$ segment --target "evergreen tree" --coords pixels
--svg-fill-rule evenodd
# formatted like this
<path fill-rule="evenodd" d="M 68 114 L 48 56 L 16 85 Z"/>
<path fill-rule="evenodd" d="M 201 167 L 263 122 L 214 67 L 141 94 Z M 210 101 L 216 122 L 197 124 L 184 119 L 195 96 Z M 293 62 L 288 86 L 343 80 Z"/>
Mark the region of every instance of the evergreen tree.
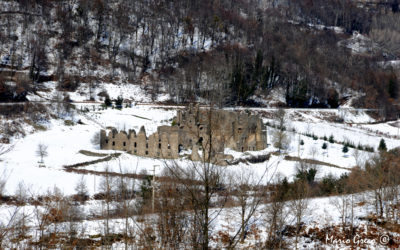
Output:
<path fill-rule="evenodd" d="M 109 96 L 106 96 L 105 101 L 104 99 L 104 104 L 106 107 L 110 107 L 112 104 L 111 100 L 110 100 Z"/>
<path fill-rule="evenodd" d="M 317 171 L 315 168 L 311 168 L 307 170 L 304 170 L 299 168 L 298 170 L 297 168 L 296 178 L 299 180 L 303 181 L 307 181 L 308 183 L 312 183 L 314 182 Z"/>
<path fill-rule="evenodd" d="M 327 145 L 328 147 L 327 143 L 324 142 L 322 145 L 322 149 L 325 149 L 323 150 L 327 149 Z"/>
<path fill-rule="evenodd" d="M 115 101 L 116 108 L 121 109 L 122 109 L 123 99 L 120 95 Z"/>
<path fill-rule="evenodd" d="M 345 155 L 349 150 L 347 145 L 344 145 L 342 151 Z"/>
<path fill-rule="evenodd" d="M 330 135 L 329 140 L 330 143 L 334 143 L 335 142 L 334 139 L 333 135 Z"/>
<path fill-rule="evenodd" d="M 386 144 L 384 139 L 382 138 L 380 141 L 378 148 L 379 151 L 387 151 L 387 149 Z"/>

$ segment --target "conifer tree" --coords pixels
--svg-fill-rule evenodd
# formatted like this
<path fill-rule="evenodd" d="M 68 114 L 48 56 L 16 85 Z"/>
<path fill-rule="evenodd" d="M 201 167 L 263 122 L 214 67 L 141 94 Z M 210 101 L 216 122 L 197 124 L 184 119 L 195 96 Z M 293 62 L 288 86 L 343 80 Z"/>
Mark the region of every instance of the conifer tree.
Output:
<path fill-rule="evenodd" d="M 345 155 L 349 150 L 347 145 L 344 145 L 342 151 Z"/>
<path fill-rule="evenodd" d="M 386 144 L 384 139 L 382 138 L 380 141 L 378 148 L 379 151 L 387 151 L 387 149 Z"/>

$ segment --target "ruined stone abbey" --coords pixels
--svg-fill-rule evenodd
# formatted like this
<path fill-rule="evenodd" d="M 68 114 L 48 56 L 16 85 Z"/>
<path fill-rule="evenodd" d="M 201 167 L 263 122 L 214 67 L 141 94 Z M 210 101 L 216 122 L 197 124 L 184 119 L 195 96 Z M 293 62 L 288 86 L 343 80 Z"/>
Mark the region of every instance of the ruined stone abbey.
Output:
<path fill-rule="evenodd" d="M 123 131 L 118 132 L 116 129 L 112 129 L 108 134 L 105 130 L 101 130 L 100 137 L 100 143 L 101 149 L 112 150 L 122 150 L 135 155 L 157 158 L 175 159 L 179 157 L 179 153 L 183 150 L 192 150 L 191 156 L 192 160 L 200 160 L 199 152 L 211 152 L 216 155 L 223 154 L 224 148 L 230 148 L 237 151 L 252 151 L 261 150 L 267 147 L 265 126 L 262 121 L 258 116 L 248 114 L 244 112 L 239 113 L 231 111 L 202 109 L 198 106 L 189 105 L 184 111 L 178 110 L 177 115 L 174 119 L 171 126 L 159 126 L 156 132 L 148 136 L 143 126 L 137 134 L 135 130 Z"/>

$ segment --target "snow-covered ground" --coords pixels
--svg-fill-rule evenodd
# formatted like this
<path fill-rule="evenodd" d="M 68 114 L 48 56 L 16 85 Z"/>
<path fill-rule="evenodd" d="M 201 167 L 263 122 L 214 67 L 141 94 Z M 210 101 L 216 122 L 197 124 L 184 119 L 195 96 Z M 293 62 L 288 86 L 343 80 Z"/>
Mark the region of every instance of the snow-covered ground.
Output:
<path fill-rule="evenodd" d="M 75 125 L 71 126 L 65 125 L 63 120 L 51 119 L 50 123 L 46 124 L 48 130 L 33 133 L 21 138 L 12 140 L 13 149 L 1 157 L 1 164 L 8 178 L 6 189 L 9 194 L 13 193 L 21 181 L 37 192 L 44 192 L 56 186 L 66 194 L 75 194 L 75 184 L 80 180 L 81 174 L 66 172 L 63 166 L 100 159 L 102 157 L 87 156 L 78 152 L 82 150 L 103 153 L 115 153 L 110 151 L 100 151 L 98 146 L 91 143 L 92 136 L 102 128 L 115 127 L 120 130 L 138 129 L 144 125 L 148 135 L 156 131 L 158 125 L 169 125 L 176 112 L 174 107 L 147 105 L 136 105 L 120 110 L 108 108 L 104 110 L 99 104 L 81 103 L 75 103 L 78 111 L 74 117 Z M 357 160 L 364 161 L 375 154 L 359 150 L 357 155 L 352 148 L 345 155 L 342 151 L 343 145 L 335 143 L 328 143 L 321 139 L 315 140 L 303 134 L 308 133 L 314 134 L 320 137 L 334 135 L 335 141 L 350 141 L 357 145 L 358 143 L 376 148 L 381 138 L 385 138 L 388 149 L 400 146 L 400 140 L 388 137 L 395 136 L 398 129 L 387 123 L 381 124 L 364 124 L 373 120 L 363 112 L 355 113 L 349 112 L 346 119 L 353 122 L 357 121 L 363 123 L 350 125 L 345 123 L 335 123 L 322 120 L 328 115 L 340 115 L 338 110 L 288 110 L 290 128 L 288 133 L 291 142 L 284 154 L 294 157 L 313 160 L 326 163 L 313 166 L 317 169 L 317 180 L 329 174 L 338 177 L 345 173 L 357 164 Z M 155 165 L 159 166 L 156 171 L 156 175 L 161 174 L 168 161 L 135 156 L 122 152 L 121 156 L 112 160 L 82 167 L 87 170 L 102 171 L 107 168 L 113 172 L 120 172 L 139 173 L 143 171 L 150 173 Z M 263 163 L 253 164 L 240 162 L 236 165 L 224 167 L 228 173 L 233 173 L 240 169 L 249 168 L 258 176 L 264 176 L 264 181 L 270 180 L 272 176 L 278 176 L 287 177 L 290 181 L 297 172 L 298 162 L 286 160 L 284 155 L 280 156 L 272 155 L 269 161 Z M 268 148 L 259 152 L 240 152 L 226 151 L 237 159 L 243 158 L 248 155 L 267 154 L 277 151 L 272 145 L 273 128 L 268 127 Z M 48 155 L 45 159 L 45 167 L 39 167 L 39 158 L 36 153 L 39 143 L 48 146 Z M 95 177 L 88 175 L 86 179 L 91 194 L 96 193 Z M 272 109 L 249 109 L 253 112 L 272 112 Z M 183 159 L 177 161 L 183 166 L 188 165 L 190 161 Z M 324 142 L 328 144 L 328 148 L 324 150 L 322 146 Z M 273 123 L 271 119 L 265 117 L 265 121 Z M 299 145 L 300 140 L 304 140 L 304 145 Z M 382 132 L 382 136 L 376 134 Z"/>
<path fill-rule="evenodd" d="M 134 156 L 120 151 L 109 151 L 99 150 L 99 146 L 91 142 L 94 135 L 102 128 L 115 127 L 120 130 L 137 129 L 144 125 L 148 135 L 156 130 L 158 125 L 170 125 L 178 107 L 144 104 L 139 104 L 120 110 L 109 108 L 105 109 L 98 103 L 75 102 L 76 114 L 67 118 L 73 120 L 74 125 L 67 125 L 63 119 L 52 118 L 45 125 L 46 131 L 29 130 L 24 138 L 14 138 L 11 142 L 12 149 L 0 157 L 1 173 L 7 178 L 6 194 L 14 195 L 22 183 L 30 194 L 45 194 L 57 187 L 65 195 L 76 194 L 75 186 L 84 178 L 90 195 L 100 192 L 101 175 L 66 172 L 64 166 L 101 159 L 107 154 L 120 153 L 120 155 L 108 161 L 84 166 L 78 169 L 98 172 L 107 171 L 126 174 L 141 174 L 145 172 L 151 174 L 154 167 L 156 176 L 163 175 L 164 168 L 173 161 Z M 308 166 L 317 169 L 316 179 L 319 180 L 328 175 L 338 177 L 350 171 L 360 161 L 364 161 L 376 154 L 360 150 L 356 152 L 351 148 L 344 154 L 340 142 L 349 141 L 376 148 L 383 137 L 389 149 L 399 146 L 397 122 L 378 123 L 361 110 L 353 110 L 287 109 L 288 123 L 287 133 L 290 139 L 290 144 L 283 154 L 275 154 L 277 148 L 273 147 L 272 135 L 275 129 L 268 125 L 268 148 L 260 151 L 237 152 L 227 148 L 225 153 L 233 155 L 235 160 L 244 159 L 253 156 L 270 154 L 270 159 L 262 163 L 251 163 L 244 161 L 226 166 L 215 166 L 224 170 L 224 181 L 229 182 L 234 174 L 243 171 L 254 174 L 254 180 L 263 184 L 285 177 L 291 182 L 298 171 L 299 162 L 287 158 L 314 160 L 317 162 Z M 339 225 L 341 216 L 338 205 L 343 197 L 310 199 L 308 208 L 304 221 L 308 230 L 313 230 L 331 225 Z M 222 211 L 212 226 L 212 233 L 232 233 L 239 223 L 238 208 L 227 208 Z M 251 223 L 259 232 L 260 236 L 250 235 L 245 244 L 253 245 L 265 239 L 267 231 L 265 213 L 266 206 L 262 205 Z M 361 227 L 368 223 L 361 219 L 374 208 L 369 202 L 355 207 L 355 224 Z M 102 220 L 86 220 L 80 225 L 86 227 L 86 235 L 97 234 L 104 228 Z M 102 205 L 101 201 L 90 200 L 79 209 L 86 215 L 100 213 Z M 299 241 L 298 247 L 306 249 L 331 246 L 303 236 Z M 272 113 L 276 110 L 255 108 L 247 110 L 253 113 L 258 113 L 263 116 L 264 121 L 273 124 Z M 44 158 L 44 167 L 40 167 L 39 158 L 36 152 L 39 143 L 48 146 L 48 156 Z M 124 224 L 123 219 L 114 219 L 110 222 L 114 232 L 120 232 Z M 333 135 L 337 143 L 330 143 L 320 138 L 316 140 L 304 134 L 313 134 L 320 137 Z M 0 211 L 6 221 L 13 206 L 3 205 Z M 185 157 L 175 161 L 184 168 L 192 163 Z M 222 247 L 221 239 L 214 236 L 212 246 Z M 81 153 L 82 150 L 103 154 L 98 156 L 89 156 Z M 357 202 L 369 200 L 364 193 L 357 196 Z M 294 218 L 288 212 L 286 224 L 290 225 L 294 223 Z M 335 117 L 344 118 L 344 123 L 332 122 Z M 35 209 L 31 204 L 24 207 L 27 213 Z M 322 149 L 323 142 L 328 144 L 328 149 Z M 286 241 L 292 246 L 294 241 L 290 239 Z M 338 249 L 347 245 L 337 244 Z M 374 248 L 381 245 L 369 244 Z M 303 139 L 304 145 L 298 144 Z M 115 96 L 119 95 L 116 90 Z"/>
<path fill-rule="evenodd" d="M 285 232 L 282 239 L 286 248 L 311 249 L 350 249 L 352 245 L 359 249 L 388 249 L 385 237 L 390 235 L 383 228 L 375 227 L 366 217 L 375 213 L 374 205 L 370 198 L 374 195 L 370 192 L 356 193 L 358 194 L 307 199 L 303 201 L 303 210 L 302 221 L 305 225 L 296 247 L 294 235 L 287 235 L 287 226 L 296 226 L 296 219 L 292 211 L 294 204 L 290 201 L 283 203 L 282 221 Z M 76 205 L 83 219 L 80 223 L 72 225 L 80 234 L 82 238 L 89 237 L 96 240 L 100 240 L 99 234 L 104 234 L 108 224 L 108 231 L 115 234 L 124 233 L 126 226 L 130 229 L 128 234 L 137 241 L 132 244 L 138 247 L 140 243 L 139 239 L 143 235 L 144 229 L 150 225 L 154 225 L 154 233 L 157 233 L 158 227 L 156 226 L 160 221 L 152 214 L 141 216 L 130 216 L 128 220 L 124 218 L 113 218 L 108 220 L 106 225 L 105 220 L 98 218 L 91 218 L 92 215 L 98 215 L 104 213 L 104 202 L 95 200 L 90 200 L 83 204 Z M 222 235 L 234 235 L 240 228 L 240 207 L 228 207 L 221 210 L 217 208 L 209 210 L 210 216 L 214 218 L 211 223 L 210 228 L 211 241 L 210 246 L 214 249 L 223 249 L 227 243 Z M 246 227 L 246 242 L 237 244 L 237 249 L 257 248 L 257 244 L 262 244 L 267 240 L 269 229 L 270 204 L 260 204 Z M 33 205 L 26 205 L 18 208 L 19 212 L 23 211 L 27 217 L 26 226 L 35 228 L 40 221 L 32 216 L 43 211 Z M 5 205 L 0 208 L 0 223 L 6 223 L 15 211 L 16 206 Z M 349 229 L 351 224 L 356 230 L 355 235 L 346 242 L 342 236 L 343 222 Z M 50 228 L 48 233 L 54 232 L 69 232 L 71 225 L 69 221 Z M 390 233 L 392 238 L 400 239 L 400 233 Z M 112 245 L 117 249 L 122 248 L 122 243 L 117 242 Z M 30 232 L 33 238 L 37 237 L 34 230 Z M 114 210 L 116 204 L 111 203 L 110 207 Z M 135 201 L 129 201 L 130 206 L 134 206 Z M 187 217 L 191 216 L 188 212 Z"/>

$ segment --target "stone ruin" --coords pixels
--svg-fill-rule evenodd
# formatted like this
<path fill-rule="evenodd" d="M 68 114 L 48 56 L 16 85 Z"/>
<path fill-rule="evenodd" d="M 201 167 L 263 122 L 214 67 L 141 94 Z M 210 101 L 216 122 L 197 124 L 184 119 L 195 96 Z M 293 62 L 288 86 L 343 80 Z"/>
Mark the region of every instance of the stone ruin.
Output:
<path fill-rule="evenodd" d="M 219 110 L 200 108 L 199 105 L 194 106 L 191 104 L 184 110 L 177 110 L 177 116 L 174 118 L 171 126 L 159 126 L 156 133 L 147 136 L 143 125 L 137 134 L 135 130 L 123 131 L 118 132 L 114 127 L 108 134 L 105 130 L 101 130 L 100 137 L 100 145 L 101 149 L 110 150 L 122 150 L 135 155 L 156 158 L 173 159 L 177 159 L 181 150 L 192 150 L 191 159 L 195 161 L 200 160 L 210 152 L 213 158 L 220 159 L 226 159 L 230 157 L 223 154 L 225 148 L 230 148 L 236 151 L 255 151 L 262 150 L 267 147 L 265 126 L 262 122 L 261 118 L 255 115 L 251 115 L 245 112 L 238 113 L 233 111 Z"/>

